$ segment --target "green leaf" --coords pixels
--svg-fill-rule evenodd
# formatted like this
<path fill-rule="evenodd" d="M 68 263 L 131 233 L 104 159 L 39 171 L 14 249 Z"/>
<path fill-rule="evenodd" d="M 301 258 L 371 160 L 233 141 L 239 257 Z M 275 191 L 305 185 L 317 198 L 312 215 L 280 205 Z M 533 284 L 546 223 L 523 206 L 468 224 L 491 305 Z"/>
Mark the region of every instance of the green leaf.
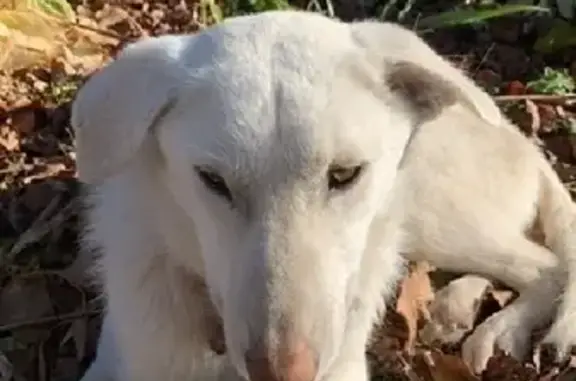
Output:
<path fill-rule="evenodd" d="M 576 3 L 572 0 L 556 0 L 557 9 L 559 14 L 566 19 L 572 20 L 574 17 L 574 12 L 576 5 Z"/>
<path fill-rule="evenodd" d="M 536 80 L 527 83 L 527 87 L 538 93 L 545 94 L 566 94 L 573 93 L 576 87 L 576 83 L 568 71 L 568 69 L 558 69 L 558 70 L 548 67 L 546 67 L 541 77 Z"/>
<path fill-rule="evenodd" d="M 551 53 L 567 47 L 576 46 L 576 26 L 569 23 L 561 19 L 557 19 L 547 34 L 539 38 L 534 45 L 534 49 L 543 53 Z"/>
<path fill-rule="evenodd" d="M 433 29 L 459 25 L 478 23 L 488 19 L 494 18 L 516 13 L 527 12 L 550 12 L 548 8 L 537 6 L 518 4 L 514 4 L 512 5 L 506 5 L 495 8 L 485 9 L 469 9 L 443 12 L 421 19 L 419 23 L 419 28 L 426 28 Z"/>
<path fill-rule="evenodd" d="M 208 12 L 215 23 L 220 23 L 223 19 L 223 14 L 222 10 L 218 4 L 213 0 L 200 0 L 200 4 L 202 12 Z M 201 22 L 205 22 L 207 20 L 201 20 Z"/>

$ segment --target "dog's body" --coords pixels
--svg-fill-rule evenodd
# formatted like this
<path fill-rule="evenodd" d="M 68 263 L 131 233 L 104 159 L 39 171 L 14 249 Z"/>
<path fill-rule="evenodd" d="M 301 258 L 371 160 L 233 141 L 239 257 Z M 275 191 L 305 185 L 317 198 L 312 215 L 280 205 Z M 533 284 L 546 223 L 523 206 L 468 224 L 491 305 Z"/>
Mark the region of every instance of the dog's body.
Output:
<path fill-rule="evenodd" d="M 558 268 L 559 254 L 561 258 L 570 258 L 576 252 L 570 248 L 576 234 L 569 229 L 575 212 L 570 196 L 536 145 L 531 143 L 517 128 L 505 120 L 499 125 L 491 125 L 458 106 L 454 106 L 421 127 L 415 136 L 407 154 L 403 170 L 408 174 L 406 230 L 411 241 L 406 254 L 411 260 L 427 260 L 439 268 L 458 272 L 479 274 L 504 283 L 523 294 L 515 304 L 492 317 L 464 343 L 464 358 L 477 372 L 484 368 L 495 344 L 519 357 L 524 356 L 529 348 L 530 333 L 537 325 L 546 323 L 554 314 L 555 301 L 562 292 L 566 279 L 562 269 Z M 570 313 L 566 313 L 557 320 L 563 327 L 563 335 L 547 337 L 562 350 L 576 343 L 576 328 L 569 329 Z M 535 225 L 543 230 L 546 244 L 552 251 L 530 240 L 530 233 Z M 574 299 L 566 299 L 564 305 L 567 311 L 574 307 Z"/>
<path fill-rule="evenodd" d="M 77 133 L 79 178 L 88 184 L 88 227 L 84 243 L 101 254 L 98 268 L 108 305 L 97 358 L 82 381 L 235 380 L 243 377 L 258 381 L 367 380 L 364 347 L 383 303 L 401 273 L 401 251 L 431 253 L 426 258 L 442 266 L 491 276 L 523 289 L 540 281 L 540 273 L 556 265 L 556 256 L 521 239 L 522 231 L 535 219 L 536 203 L 558 198 L 567 203 L 561 186 L 550 170 L 538 151 L 509 126 L 489 97 L 410 32 L 394 25 L 375 23 L 346 24 L 304 12 L 272 12 L 229 20 L 196 36 L 163 37 L 134 44 L 85 85 L 74 103 L 72 121 Z M 218 357 L 210 348 L 215 312 L 221 317 L 227 353 Z M 544 212 L 545 228 L 557 226 Z M 518 191 L 503 204 L 501 197 Z M 503 270 L 502 263 L 518 266 Z"/>

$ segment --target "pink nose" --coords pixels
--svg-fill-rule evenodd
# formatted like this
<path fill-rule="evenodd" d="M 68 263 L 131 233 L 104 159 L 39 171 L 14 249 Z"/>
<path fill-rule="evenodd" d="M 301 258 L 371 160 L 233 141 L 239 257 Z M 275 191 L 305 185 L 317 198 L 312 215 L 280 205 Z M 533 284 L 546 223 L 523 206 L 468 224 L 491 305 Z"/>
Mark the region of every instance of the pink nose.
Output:
<path fill-rule="evenodd" d="M 303 341 L 299 341 L 294 345 L 289 348 L 280 350 L 271 357 L 268 353 L 264 352 L 260 349 L 256 349 L 247 351 L 245 357 L 247 368 L 251 381 L 313 381 L 316 375 L 317 371 L 316 359 L 311 349 Z"/>

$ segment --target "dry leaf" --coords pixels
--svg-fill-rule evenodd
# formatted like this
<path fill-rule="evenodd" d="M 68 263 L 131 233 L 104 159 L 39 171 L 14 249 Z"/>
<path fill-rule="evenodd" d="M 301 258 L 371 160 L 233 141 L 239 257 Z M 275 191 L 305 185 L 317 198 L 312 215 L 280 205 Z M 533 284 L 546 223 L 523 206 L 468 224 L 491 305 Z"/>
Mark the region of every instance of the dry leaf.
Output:
<path fill-rule="evenodd" d="M 34 107 L 25 107 L 12 111 L 10 116 L 12 128 L 22 135 L 28 135 L 34 132 L 37 123 L 36 112 Z"/>
<path fill-rule="evenodd" d="M 90 288 L 94 286 L 94 285 L 90 277 L 90 271 L 93 264 L 89 256 L 83 255 L 77 255 L 73 262 L 67 267 L 61 270 L 56 271 L 57 274 L 71 284 L 77 286 L 81 286 L 86 288 Z"/>
<path fill-rule="evenodd" d="M 0 126 L 0 145 L 7 151 L 15 151 L 20 149 L 20 143 L 17 132 L 11 128 L 7 126 Z"/>
<path fill-rule="evenodd" d="M 73 321 L 70 326 L 66 334 L 62 340 L 60 344 L 61 346 L 65 344 L 70 340 L 72 340 L 74 344 L 76 351 L 76 357 L 77 361 L 82 361 L 86 354 L 87 343 L 88 339 L 88 318 L 80 318 Z M 75 312 L 82 312 L 79 310 Z"/>
<path fill-rule="evenodd" d="M 11 10 L 0 10 L 0 52 L 0 66 L 5 70 L 16 70 L 28 67 L 37 64 L 45 63 L 47 58 L 51 57 L 57 54 L 59 45 L 65 43 L 63 35 L 63 28 L 61 22 L 55 19 L 46 18 L 39 14 L 31 11 Z"/>
<path fill-rule="evenodd" d="M 102 62 L 108 51 L 97 41 L 80 37 L 90 33 L 78 25 L 74 25 L 75 17 L 65 0 L 15 0 L 6 4 L 0 2 L 0 66 L 3 70 L 10 71 L 41 65 L 48 65 L 55 58 L 64 55 L 66 51 L 70 51 L 72 56 L 79 57 L 92 54 L 97 54 Z M 86 46 L 90 45 L 90 52 L 86 53 Z M 83 44 L 78 44 L 81 39 Z"/>
<path fill-rule="evenodd" d="M 527 89 L 525 85 L 521 82 L 516 80 L 507 84 L 505 94 L 510 95 L 520 95 L 525 94 L 527 93 Z"/>
<path fill-rule="evenodd" d="M 478 377 L 473 374 L 460 357 L 444 354 L 435 350 L 433 351 L 427 351 L 416 356 L 415 361 L 420 371 L 421 372 L 426 374 L 427 381 L 481 381 Z"/>
<path fill-rule="evenodd" d="M 114 25 L 130 19 L 128 12 L 120 7 L 116 6 L 105 5 L 102 10 L 98 11 L 95 18 L 98 22 L 99 26 L 103 29 L 107 29 Z"/>
<path fill-rule="evenodd" d="M 15 278 L 6 285 L 0 291 L 0 326 L 15 324 L 32 321 L 52 313 L 52 305 L 45 281 L 40 275 L 35 277 L 19 278 Z"/>
<path fill-rule="evenodd" d="M 560 373 L 556 381 L 572 381 L 576 380 L 576 355 L 571 355 L 567 365 L 566 366 Z"/>
<path fill-rule="evenodd" d="M 532 367 L 516 359 L 510 355 L 505 353 L 501 349 L 496 349 L 494 355 L 490 358 L 482 375 L 484 379 L 491 380 L 507 380 L 536 381 L 538 377 L 538 372 Z"/>
<path fill-rule="evenodd" d="M 411 353 L 413 349 L 417 335 L 419 321 L 421 318 L 428 319 L 428 312 L 427 307 L 428 303 L 434 299 L 434 295 L 428 272 L 432 271 L 431 266 L 426 262 L 421 261 L 414 264 L 411 268 L 408 274 L 402 281 L 396 307 L 396 311 L 406 319 L 408 330 L 408 338 L 403 349 Z"/>

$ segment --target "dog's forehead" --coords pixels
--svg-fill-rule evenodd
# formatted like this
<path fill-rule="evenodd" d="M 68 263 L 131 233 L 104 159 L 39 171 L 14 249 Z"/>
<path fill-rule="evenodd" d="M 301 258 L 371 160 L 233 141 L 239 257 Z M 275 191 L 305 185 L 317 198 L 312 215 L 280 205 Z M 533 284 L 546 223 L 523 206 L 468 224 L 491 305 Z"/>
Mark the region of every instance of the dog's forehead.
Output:
<path fill-rule="evenodd" d="M 352 38 L 348 25 L 322 17 L 293 15 L 282 17 L 274 16 L 254 18 L 240 18 L 200 35 L 195 44 L 194 54 L 202 54 L 206 61 L 189 90 L 190 99 L 179 103 L 187 110 L 195 130 L 202 130 L 202 134 L 195 134 L 196 146 L 207 150 L 211 157 L 215 157 L 233 167 L 273 164 L 275 158 L 285 162 L 288 156 L 293 161 L 307 161 L 300 164 L 310 166 L 310 161 L 331 161 L 330 154 L 336 141 L 350 137 L 346 119 L 352 112 L 345 107 L 361 102 L 370 93 L 360 84 L 354 85 L 349 64 L 361 51 Z M 194 154 L 201 156 L 207 153 L 198 149 Z"/>

